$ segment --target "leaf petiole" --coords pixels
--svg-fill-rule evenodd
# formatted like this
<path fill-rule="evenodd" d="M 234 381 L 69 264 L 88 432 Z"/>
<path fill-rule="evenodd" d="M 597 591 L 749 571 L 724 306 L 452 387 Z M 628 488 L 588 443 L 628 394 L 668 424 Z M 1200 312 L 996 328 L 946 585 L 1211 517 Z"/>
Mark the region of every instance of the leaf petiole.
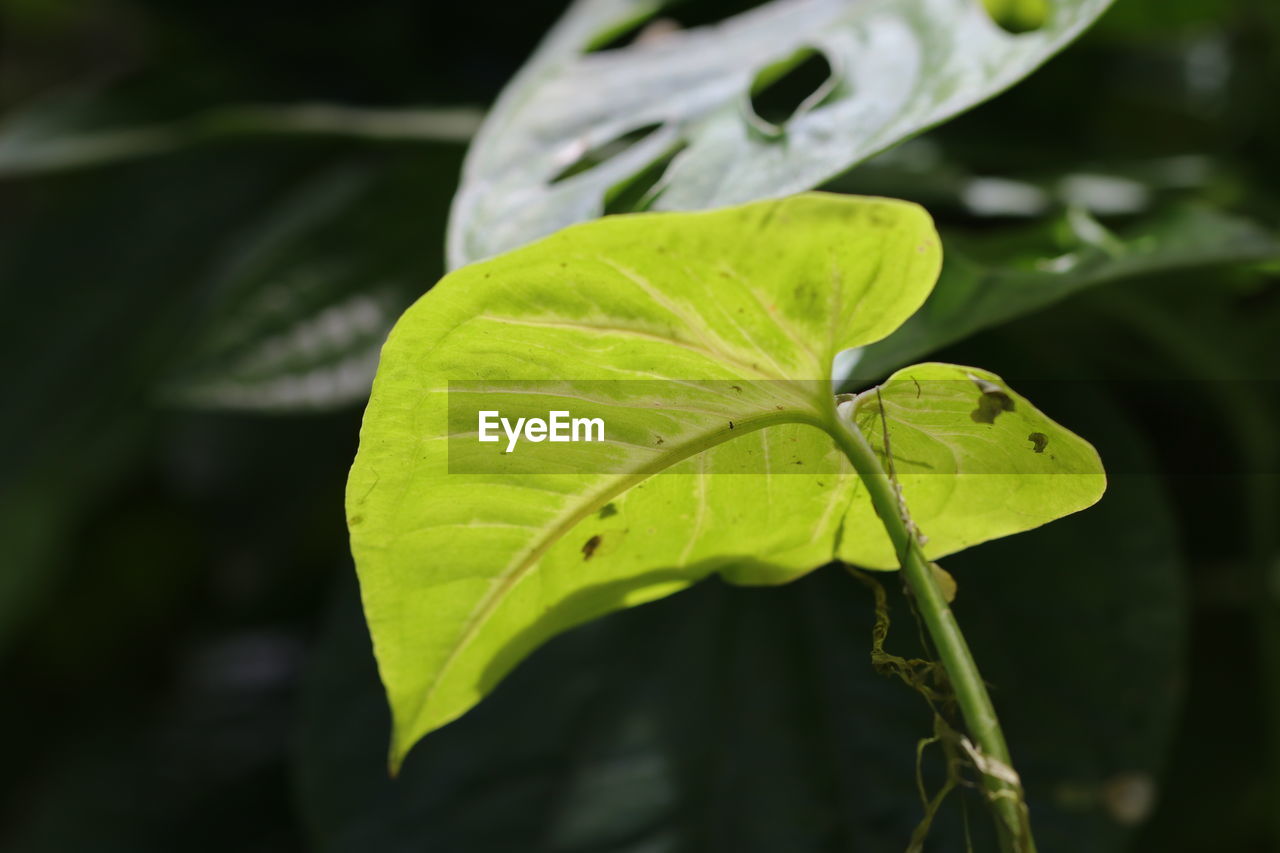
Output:
<path fill-rule="evenodd" d="M 1022 786 L 1012 766 L 1008 748 L 993 705 L 968 645 L 928 562 L 921 552 L 920 544 L 895 480 L 886 472 L 870 443 L 852 420 L 853 404 L 842 404 L 833 414 L 832 435 L 865 485 L 875 509 L 899 557 L 902 574 L 934 644 L 972 739 L 963 741 L 970 758 L 982 776 L 987 798 L 993 804 L 1002 853 L 1035 853 Z"/>

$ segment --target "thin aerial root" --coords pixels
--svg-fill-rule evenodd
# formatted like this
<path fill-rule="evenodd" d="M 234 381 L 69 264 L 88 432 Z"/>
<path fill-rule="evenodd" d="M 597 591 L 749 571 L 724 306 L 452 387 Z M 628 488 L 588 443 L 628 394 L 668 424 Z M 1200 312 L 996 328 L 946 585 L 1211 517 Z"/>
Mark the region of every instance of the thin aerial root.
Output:
<path fill-rule="evenodd" d="M 911 838 L 907 853 L 917 853 L 921 851 L 936 816 L 945 798 L 958 786 L 971 784 L 964 776 L 965 768 L 978 766 L 972 755 L 980 755 L 969 741 L 946 720 L 943 710 L 953 705 L 953 699 L 944 669 L 936 661 L 906 658 L 886 652 L 884 647 L 891 622 L 886 593 L 883 586 L 868 573 L 846 566 L 848 572 L 871 590 L 875 607 L 875 619 L 872 631 L 871 661 L 874 669 L 882 675 L 896 677 L 923 697 L 933 713 L 933 736 L 918 741 L 916 753 L 916 784 L 924 813 Z M 935 794 L 929 795 L 924 781 L 923 766 L 925 749 L 936 743 L 942 748 L 946 765 L 946 780 Z"/>

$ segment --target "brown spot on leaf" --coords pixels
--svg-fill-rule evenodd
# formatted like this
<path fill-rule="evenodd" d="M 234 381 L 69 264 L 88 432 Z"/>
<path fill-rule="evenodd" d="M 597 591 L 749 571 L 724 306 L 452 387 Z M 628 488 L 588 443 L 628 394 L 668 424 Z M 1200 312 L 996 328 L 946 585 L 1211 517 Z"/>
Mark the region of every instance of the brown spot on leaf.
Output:
<path fill-rule="evenodd" d="M 1048 442 L 1048 437 L 1044 434 L 1039 432 L 1032 432 L 1026 437 L 1033 444 L 1034 452 L 1042 454 Z"/>
<path fill-rule="evenodd" d="M 596 534 L 589 538 L 584 544 L 581 549 L 584 561 L 589 560 L 593 555 L 601 543 L 602 539 L 600 535 Z"/>
<path fill-rule="evenodd" d="M 970 379 L 975 383 L 981 392 L 976 409 L 970 413 L 971 419 L 978 423 L 993 424 L 997 416 L 1005 412 L 1015 411 L 1015 403 L 1008 393 L 1003 390 L 1000 386 L 993 382 L 970 375 Z"/>
<path fill-rule="evenodd" d="M 617 507 L 612 501 L 602 506 L 598 513 L 598 518 L 603 519 L 608 518 L 618 513 Z"/>
<path fill-rule="evenodd" d="M 1005 395 L 984 395 L 979 398 L 977 408 L 970 413 L 971 419 L 977 423 L 994 424 L 996 417 L 1004 412 L 1014 410 L 1013 401 Z"/>

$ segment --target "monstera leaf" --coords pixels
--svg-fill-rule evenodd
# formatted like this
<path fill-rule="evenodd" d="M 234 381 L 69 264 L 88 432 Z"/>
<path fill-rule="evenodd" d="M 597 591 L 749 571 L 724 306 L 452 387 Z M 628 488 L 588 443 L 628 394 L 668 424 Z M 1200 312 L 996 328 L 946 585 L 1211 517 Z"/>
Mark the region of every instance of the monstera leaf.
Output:
<path fill-rule="evenodd" d="M 400 320 L 385 346 L 348 487 L 348 521 L 368 619 L 394 716 L 393 765 L 421 735 L 463 714 L 536 645 L 575 624 L 677 591 L 716 571 L 734 583 L 775 584 L 794 579 L 836 557 L 878 569 L 894 566 L 887 536 L 874 522 L 866 492 L 831 437 L 853 425 L 838 415 L 829 377 L 835 353 L 885 337 L 919 307 L 932 287 L 941 262 L 937 236 L 924 210 L 904 202 L 813 194 L 712 212 L 613 217 L 573 227 L 533 245 L 448 275 Z M 1104 486 L 1100 462 L 1090 446 L 1045 417 L 990 373 L 948 365 L 921 365 L 858 397 L 854 419 L 875 442 L 890 436 L 890 455 L 932 557 L 1040 525 L 1094 503 Z M 481 412 L 494 411 L 513 420 L 558 410 L 601 419 L 603 442 L 482 443 Z M 889 421 L 888 427 L 868 420 L 869 406 Z"/>
<path fill-rule="evenodd" d="M 448 243 L 452 267 L 509 250 L 573 223 L 598 217 L 609 199 L 627 209 L 684 210 L 720 206 L 811 189 L 873 154 L 989 98 L 1024 77 L 1078 35 L 1110 5 L 1110 0 L 1052 0 L 1043 27 L 1016 36 L 998 27 L 979 0 L 778 0 L 715 25 L 649 35 L 626 47 L 591 52 L 620 30 L 651 18 L 665 4 L 651 0 L 579 0 L 500 99 L 472 146 L 453 213 Z M 750 97 L 783 83 L 805 60 L 826 64 L 830 74 L 788 115 L 758 115 Z"/>

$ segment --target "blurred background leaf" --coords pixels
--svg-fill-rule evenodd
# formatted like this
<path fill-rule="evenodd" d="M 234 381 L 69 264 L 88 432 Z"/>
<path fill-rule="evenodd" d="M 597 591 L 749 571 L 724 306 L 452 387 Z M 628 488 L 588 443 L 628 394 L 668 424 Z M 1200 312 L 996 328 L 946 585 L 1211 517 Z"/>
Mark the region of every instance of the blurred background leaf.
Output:
<path fill-rule="evenodd" d="M 12 413 L 1 429 L 6 504 L 18 508 L 2 520 L 16 551 L 0 570 L 0 643 L 53 578 L 64 531 L 104 482 L 126 471 L 153 434 L 156 405 L 168 397 L 202 402 L 211 398 L 232 408 L 269 408 L 276 397 L 297 408 L 355 402 L 365 393 L 373 355 L 391 320 L 441 269 L 439 243 L 430 239 L 433 207 L 438 235 L 449 193 L 436 176 L 457 159 L 428 149 L 362 151 L 322 144 L 260 148 L 218 147 L 176 153 L 102 171 L 78 172 L 50 181 L 25 181 L 10 185 L 25 207 L 0 239 L 0 279 L 12 283 L 0 295 L 5 316 L 19 319 L 0 342 L 4 363 L 19 366 L 6 389 Z M 324 191 L 354 203 L 376 190 L 372 174 L 385 182 L 366 218 L 342 217 L 340 230 L 324 231 L 324 217 L 335 215 Z M 291 370 L 292 384 L 270 384 L 281 367 Z M 334 339 L 354 350 L 332 355 Z M 293 250 L 293 267 L 277 259 Z M 417 216 L 405 216 L 406 195 Z"/>
<path fill-rule="evenodd" d="M 448 262 L 453 268 L 513 249 L 581 220 L 632 210 L 690 210 L 731 205 L 807 190 L 887 147 L 960 113 L 1013 85 L 1070 42 L 1106 10 L 1112 0 L 1046 0 L 1052 12 L 1017 37 L 999 27 L 979 0 L 907 0 L 888 6 L 773 0 L 707 27 L 683 26 L 658 16 L 672 3 L 655 0 L 581 0 L 573 4 L 495 105 L 470 150 L 449 226 Z"/>
<path fill-rule="evenodd" d="M 1280 236 L 1254 224 L 1204 207 L 1173 207 L 1139 220 L 1117 236 L 1079 207 L 1058 219 L 1030 229 L 1003 229 L 999 234 L 967 239 L 960 233 L 943 236 L 949 253 L 937 286 L 923 307 L 895 333 L 858 353 L 848 353 L 848 370 L 870 380 L 980 330 L 1043 307 L 1086 287 L 1219 265 L 1280 259 Z"/>
<path fill-rule="evenodd" d="M 272 107 L 252 105 L 222 107 L 162 124 L 127 127 L 76 127 L 77 123 L 93 118 L 96 104 L 91 96 L 82 95 L 51 103 L 42 102 L 28 112 L 7 116 L 0 128 L 0 178 L 109 164 L 113 162 L 141 158 L 238 137 L 331 137 L 393 142 L 467 142 L 480 123 L 480 111 L 468 108 L 371 110 L 319 103 Z"/>

